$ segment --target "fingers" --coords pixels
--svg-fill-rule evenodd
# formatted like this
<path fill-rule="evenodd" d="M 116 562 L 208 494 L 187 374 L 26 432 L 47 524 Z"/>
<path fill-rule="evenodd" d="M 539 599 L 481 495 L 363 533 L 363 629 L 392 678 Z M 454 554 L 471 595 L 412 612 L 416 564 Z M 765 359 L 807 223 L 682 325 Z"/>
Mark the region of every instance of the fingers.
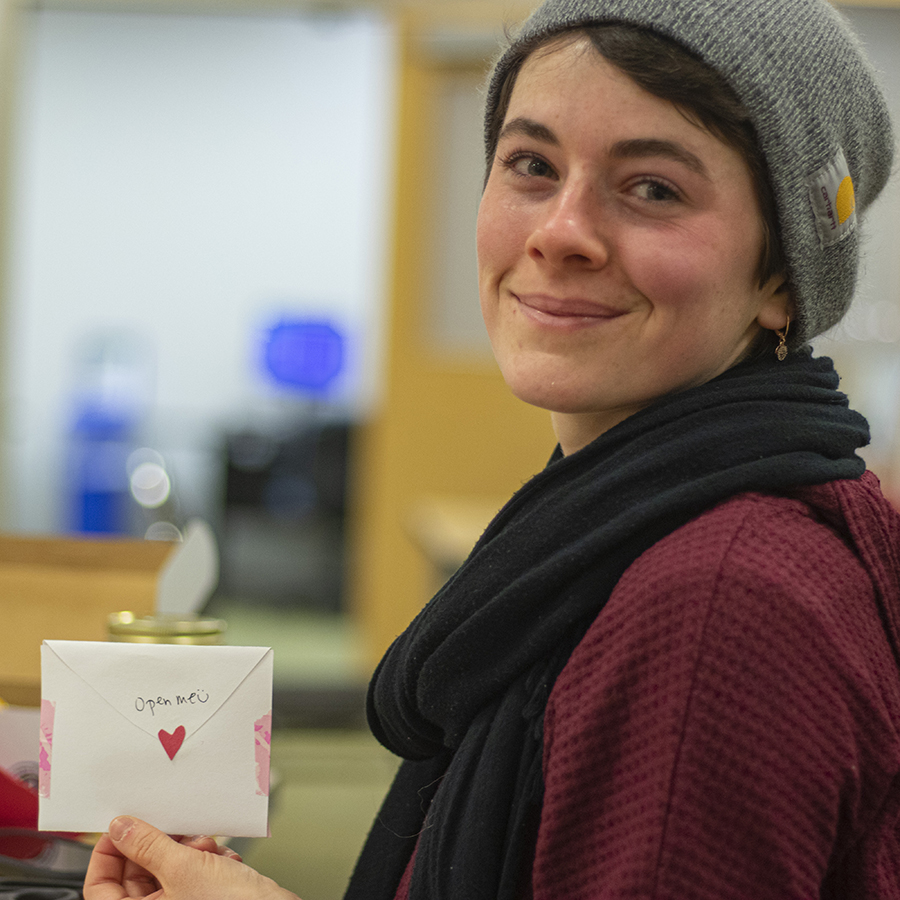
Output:
<path fill-rule="evenodd" d="M 159 888 L 150 874 L 122 855 L 108 835 L 103 835 L 94 848 L 84 882 L 84 900 L 125 900 L 129 898 L 147 897 Z"/>
<path fill-rule="evenodd" d="M 121 815 L 111 822 L 108 836 L 118 851 L 148 871 L 156 871 L 179 850 L 180 845 L 167 835 L 145 822 Z"/>
<path fill-rule="evenodd" d="M 201 835 L 195 835 L 193 836 L 186 836 L 179 839 L 179 842 L 185 846 L 205 852 L 218 852 L 219 846 L 215 839 L 209 836 Z"/>
<path fill-rule="evenodd" d="M 125 898 L 149 898 L 164 882 L 166 873 L 186 863 L 184 857 L 194 852 L 147 823 L 139 819 L 122 816 L 113 820 L 110 825 L 109 838 L 118 853 L 128 858 L 122 871 L 122 883 Z M 97 900 L 108 900 L 103 896 Z"/>
<path fill-rule="evenodd" d="M 194 900 L 297 900 L 296 896 L 241 862 L 239 856 L 228 848 L 219 846 L 213 838 L 202 836 L 174 839 L 139 819 L 121 817 L 111 822 L 109 834 L 102 837 L 95 850 L 84 891 L 85 900 Z"/>
<path fill-rule="evenodd" d="M 194 836 L 186 836 L 180 839 L 180 843 L 186 846 L 205 852 L 209 852 L 242 862 L 242 857 L 227 846 L 218 844 L 214 838 L 202 835 L 196 835 Z"/>

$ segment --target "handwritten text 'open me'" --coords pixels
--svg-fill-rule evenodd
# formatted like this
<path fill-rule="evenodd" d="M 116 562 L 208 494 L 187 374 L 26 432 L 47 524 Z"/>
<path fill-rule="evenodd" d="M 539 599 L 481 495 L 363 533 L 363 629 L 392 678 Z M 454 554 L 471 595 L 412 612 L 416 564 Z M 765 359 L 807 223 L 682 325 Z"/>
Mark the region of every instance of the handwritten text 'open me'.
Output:
<path fill-rule="evenodd" d="M 136 698 L 135 703 L 135 709 L 139 712 L 149 711 L 153 717 L 157 707 L 164 707 L 193 705 L 206 703 L 209 698 L 209 694 L 203 690 L 199 690 L 186 695 L 180 695 L 176 694 L 173 699 L 160 696 L 152 699 L 140 697 Z"/>

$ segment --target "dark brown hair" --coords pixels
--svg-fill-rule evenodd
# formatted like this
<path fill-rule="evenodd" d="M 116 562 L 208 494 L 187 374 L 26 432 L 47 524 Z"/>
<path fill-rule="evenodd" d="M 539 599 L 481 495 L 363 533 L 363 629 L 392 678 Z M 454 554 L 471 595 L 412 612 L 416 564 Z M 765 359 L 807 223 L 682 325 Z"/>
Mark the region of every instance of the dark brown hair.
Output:
<path fill-rule="evenodd" d="M 757 271 L 760 288 L 776 275 L 787 276 L 786 262 L 781 243 L 776 207 L 765 161 L 747 111 L 734 92 L 721 76 L 696 56 L 675 42 L 652 31 L 622 24 L 587 24 L 522 42 L 514 47 L 506 77 L 498 94 L 498 101 L 487 124 L 487 165 L 489 174 L 517 75 L 526 59 L 539 50 L 552 48 L 561 42 L 587 36 L 596 51 L 645 90 L 658 98 L 672 102 L 687 118 L 738 151 L 749 168 L 763 219 L 763 245 Z"/>

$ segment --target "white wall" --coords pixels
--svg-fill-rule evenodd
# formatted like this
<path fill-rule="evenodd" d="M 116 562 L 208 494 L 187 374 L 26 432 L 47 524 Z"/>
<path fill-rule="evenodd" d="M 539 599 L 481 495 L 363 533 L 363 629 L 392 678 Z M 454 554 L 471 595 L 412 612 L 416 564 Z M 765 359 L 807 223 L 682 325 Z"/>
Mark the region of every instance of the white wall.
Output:
<path fill-rule="evenodd" d="M 842 388 L 849 394 L 852 406 L 868 417 L 872 431 L 872 445 L 862 452 L 869 464 L 887 483 L 894 497 L 900 497 L 900 180 L 896 174 L 900 159 L 898 150 L 895 161 L 895 173 L 884 192 L 866 217 L 863 245 L 863 261 L 857 294 L 848 316 L 829 335 L 814 342 L 817 352 L 833 356 L 842 378 Z M 900 137 L 900 9 L 872 9 L 855 7 L 842 10 L 862 39 L 884 87 L 896 128 Z"/>
<path fill-rule="evenodd" d="M 332 400 L 362 415 L 377 395 L 393 107 L 393 37 L 386 22 L 370 15 L 335 18 L 157 15 L 43 11 L 33 14 L 18 122 L 12 272 L 5 358 L 9 425 L 6 528 L 43 531 L 58 529 L 65 436 L 82 345 L 96 331 L 123 330 L 136 350 L 151 406 L 146 438 L 180 468 L 183 499 L 204 511 L 214 475 L 210 460 L 220 425 L 285 414 L 297 406 L 258 376 L 255 354 L 259 330 L 282 314 L 327 315 L 349 333 L 353 364 Z"/>

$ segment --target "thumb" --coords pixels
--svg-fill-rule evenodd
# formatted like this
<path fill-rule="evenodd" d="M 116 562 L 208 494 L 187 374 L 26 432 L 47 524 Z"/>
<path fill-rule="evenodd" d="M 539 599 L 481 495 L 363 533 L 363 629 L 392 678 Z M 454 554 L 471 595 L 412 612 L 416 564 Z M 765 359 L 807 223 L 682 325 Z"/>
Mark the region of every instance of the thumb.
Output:
<path fill-rule="evenodd" d="M 120 815 L 110 823 L 109 836 L 113 843 L 120 853 L 157 877 L 168 868 L 177 862 L 179 856 L 190 851 L 159 830 L 140 819 Z"/>

